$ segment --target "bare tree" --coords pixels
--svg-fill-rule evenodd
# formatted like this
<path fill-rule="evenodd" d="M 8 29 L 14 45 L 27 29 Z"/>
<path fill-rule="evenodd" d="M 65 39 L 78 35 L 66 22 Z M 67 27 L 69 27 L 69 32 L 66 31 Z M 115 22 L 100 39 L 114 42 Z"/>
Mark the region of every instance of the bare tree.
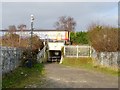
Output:
<path fill-rule="evenodd" d="M 17 30 L 15 25 L 11 25 L 7 28 L 10 28 L 8 29 L 10 34 L 11 33 L 14 34 L 12 33 L 17 31 L 15 30 Z"/>
<path fill-rule="evenodd" d="M 21 33 L 20 32 L 19 44 L 20 46 L 22 36 L 22 32 L 26 29 L 26 25 L 24 24 L 20 24 L 19 26 L 18 24 L 18 29 L 19 29 Z"/>
<path fill-rule="evenodd" d="M 62 16 L 58 18 L 60 19 L 56 22 L 55 23 L 55 28 L 58 30 L 62 30 L 75 31 L 76 22 L 73 20 L 75 19 L 69 16 L 68 17 L 66 16 Z"/>
<path fill-rule="evenodd" d="M 10 34 L 7 34 L 11 37 L 8 37 L 12 39 L 10 41 L 12 44 L 12 48 L 14 45 L 14 41 L 12 35 L 13 37 L 13 35 L 16 31 L 17 30 L 15 25 L 10 25 L 8 28 L 8 33 Z"/>
<path fill-rule="evenodd" d="M 19 26 L 18 24 L 18 29 L 22 31 L 25 29 L 26 29 L 26 25 L 24 24 L 20 24 Z"/>

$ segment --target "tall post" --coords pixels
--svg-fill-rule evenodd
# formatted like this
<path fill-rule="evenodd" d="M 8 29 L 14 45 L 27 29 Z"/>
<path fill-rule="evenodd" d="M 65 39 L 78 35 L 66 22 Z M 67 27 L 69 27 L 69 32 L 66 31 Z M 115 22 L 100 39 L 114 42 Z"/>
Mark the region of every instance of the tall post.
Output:
<path fill-rule="evenodd" d="M 31 41 L 30 45 L 31 51 L 31 56 L 32 54 L 32 43 L 33 31 L 33 22 L 34 18 L 32 14 L 31 17 L 31 38 L 30 43 Z"/>
<path fill-rule="evenodd" d="M 44 41 L 44 49 L 43 47 L 44 51 L 44 59 L 45 57 L 45 45 L 46 47 L 45 38 Z"/>
<path fill-rule="evenodd" d="M 66 46 L 64 44 L 64 57 L 66 55 L 65 52 Z"/>
<path fill-rule="evenodd" d="M 89 55 L 91 58 L 92 54 L 91 56 L 92 52 L 92 47 L 90 45 L 89 48 L 90 55 Z"/>
<path fill-rule="evenodd" d="M 32 14 L 31 17 L 31 26 L 30 39 L 30 54 L 28 64 L 27 66 L 31 68 L 32 66 L 33 55 L 32 50 L 32 43 L 33 31 L 33 22 L 34 18 Z"/>
<path fill-rule="evenodd" d="M 70 31 L 68 31 L 69 39 L 69 43 L 70 41 Z"/>
<path fill-rule="evenodd" d="M 77 46 L 77 59 L 78 57 L 78 44 Z"/>

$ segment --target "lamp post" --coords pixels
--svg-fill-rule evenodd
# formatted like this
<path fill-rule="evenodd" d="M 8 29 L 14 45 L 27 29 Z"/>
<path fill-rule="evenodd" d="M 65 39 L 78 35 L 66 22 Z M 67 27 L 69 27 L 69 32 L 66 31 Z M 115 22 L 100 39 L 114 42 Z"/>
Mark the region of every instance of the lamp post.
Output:
<path fill-rule="evenodd" d="M 29 54 L 30 52 L 29 57 L 29 59 L 27 65 L 27 66 L 31 68 L 32 66 L 33 53 L 32 52 L 32 43 L 33 31 L 33 25 L 34 17 L 35 16 L 31 15 L 31 26 L 30 39 L 30 49 L 29 47 L 30 51 Z"/>
<path fill-rule="evenodd" d="M 32 55 L 32 43 L 33 31 L 33 25 L 34 17 L 35 16 L 31 15 L 31 38 L 30 43 L 31 41 L 30 45 L 31 53 Z"/>

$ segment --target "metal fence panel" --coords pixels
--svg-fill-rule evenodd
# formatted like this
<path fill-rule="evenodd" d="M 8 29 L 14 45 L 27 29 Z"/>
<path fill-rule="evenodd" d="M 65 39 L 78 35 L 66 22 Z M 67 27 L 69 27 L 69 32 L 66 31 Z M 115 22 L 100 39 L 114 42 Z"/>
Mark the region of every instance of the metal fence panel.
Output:
<path fill-rule="evenodd" d="M 64 46 L 64 56 L 69 57 L 90 57 L 91 55 L 91 47 L 89 46 L 74 46 L 68 45 L 70 46 Z"/>

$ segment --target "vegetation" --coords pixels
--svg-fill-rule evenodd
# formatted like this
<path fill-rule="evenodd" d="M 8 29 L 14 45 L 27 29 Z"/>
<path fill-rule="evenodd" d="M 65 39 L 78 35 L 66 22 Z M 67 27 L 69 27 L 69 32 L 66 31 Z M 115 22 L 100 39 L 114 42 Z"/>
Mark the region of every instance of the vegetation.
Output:
<path fill-rule="evenodd" d="M 22 38 L 21 38 L 20 42 L 19 40 L 20 36 L 18 34 L 12 33 L 6 33 L 2 38 L 2 43 L 1 41 L 2 46 L 14 47 L 21 48 L 29 48 L 30 46 L 30 40 L 35 41 L 33 42 L 32 43 L 32 49 L 35 50 L 40 48 L 41 49 L 42 49 L 44 45 L 43 44 L 42 39 L 41 41 L 37 35 L 34 35 L 31 39 L 30 37 Z"/>
<path fill-rule="evenodd" d="M 64 47 L 62 47 L 61 50 L 61 55 L 64 56 Z"/>
<path fill-rule="evenodd" d="M 56 22 L 55 23 L 55 28 L 58 30 L 67 30 L 71 32 L 71 31 L 75 31 L 76 22 L 75 22 L 74 18 L 73 18 L 69 16 L 68 17 L 66 16 L 62 16 L 58 18 L 60 19 Z"/>
<path fill-rule="evenodd" d="M 8 32 L 3 36 L 2 37 L 1 39 L 0 37 L 0 42 L 1 40 L 0 44 L 3 46 L 15 47 L 22 48 L 30 48 L 30 44 L 32 44 L 32 49 L 34 50 L 38 49 L 42 49 L 44 45 L 43 44 L 42 40 L 36 35 L 33 35 L 32 39 L 31 37 L 23 36 L 22 37 L 22 32 L 27 29 L 25 28 L 28 27 L 24 24 L 21 24 L 17 26 L 17 27 L 16 29 L 16 26 L 14 25 L 10 25 L 8 28 Z M 20 35 L 16 34 L 17 29 L 18 28 L 19 31 L 20 29 Z M 32 42 L 32 43 L 29 42 L 33 41 Z"/>
<path fill-rule="evenodd" d="M 31 57 L 32 59 L 32 64 L 35 64 L 37 61 L 37 53 L 39 52 L 39 48 L 41 50 L 44 46 L 42 40 L 40 40 L 38 36 L 34 35 L 32 38 L 28 37 L 19 39 L 20 38 L 18 34 L 12 33 L 7 33 L 7 34 L 3 36 L 2 41 L 2 46 L 13 47 L 21 48 L 23 51 L 23 53 L 21 59 L 22 62 L 21 63 L 22 66 L 25 66 L 30 59 Z M 31 46 L 32 44 L 32 49 L 30 46 L 30 41 L 32 41 Z M 20 43 L 19 41 L 20 39 Z"/>
<path fill-rule="evenodd" d="M 19 45 L 18 41 L 19 43 L 19 35 L 12 33 L 6 33 L 2 38 L 2 43 L 1 41 L 2 46 L 14 47 L 18 47 Z"/>
<path fill-rule="evenodd" d="M 70 66 L 75 67 L 86 69 L 98 72 L 103 72 L 101 73 L 109 74 L 114 76 L 118 76 L 119 73 L 120 76 L 120 71 L 118 74 L 118 71 L 114 70 L 110 68 L 98 66 L 95 66 L 93 61 L 92 58 L 65 58 L 64 57 L 63 62 L 62 64 Z"/>
<path fill-rule="evenodd" d="M 95 47 L 93 48 L 97 51 L 105 51 L 112 52 L 120 50 L 119 46 L 118 48 L 118 42 L 119 44 L 118 39 L 118 29 L 113 27 L 100 25 L 94 24 L 92 24 L 89 28 L 89 29 L 88 33 L 90 42 L 92 47 Z"/>
<path fill-rule="evenodd" d="M 88 44 L 89 43 L 88 40 L 88 35 L 87 34 L 89 33 L 85 32 L 84 32 L 80 31 L 82 32 L 78 32 L 74 33 L 76 32 L 71 32 L 70 35 L 70 39 L 73 45 L 74 44 L 78 44 L 76 45 L 81 44 Z"/>
<path fill-rule="evenodd" d="M 42 78 L 40 77 L 44 75 L 44 68 L 43 64 L 35 64 L 32 68 L 20 67 L 19 67 L 13 71 L 13 72 L 8 74 L 4 76 L 3 75 L 2 84 L 2 88 L 25 88 L 25 86 L 32 85 L 35 83 L 39 82 L 40 84 L 41 80 L 40 78 Z"/>
<path fill-rule="evenodd" d="M 11 25 L 7 28 L 9 28 L 8 31 L 9 29 L 9 33 L 14 33 L 17 29 L 15 25 Z"/>
<path fill-rule="evenodd" d="M 33 37 L 23 37 L 22 34 L 22 30 L 23 32 L 26 28 L 26 25 L 22 24 L 20 25 L 18 25 L 18 29 L 21 31 L 20 35 L 16 34 L 16 26 L 12 25 L 10 25 L 7 33 L 3 36 L 2 37 L 0 40 L 2 42 L 0 42 L 2 46 L 11 47 L 21 48 L 23 51 L 21 59 L 21 66 L 26 66 L 26 65 L 31 62 L 27 62 L 30 61 L 30 58 L 32 58 L 32 62 L 31 60 L 32 63 L 33 64 L 37 63 L 37 53 L 39 52 L 39 48 L 41 50 L 44 46 L 43 41 L 36 35 L 31 36 Z"/>

